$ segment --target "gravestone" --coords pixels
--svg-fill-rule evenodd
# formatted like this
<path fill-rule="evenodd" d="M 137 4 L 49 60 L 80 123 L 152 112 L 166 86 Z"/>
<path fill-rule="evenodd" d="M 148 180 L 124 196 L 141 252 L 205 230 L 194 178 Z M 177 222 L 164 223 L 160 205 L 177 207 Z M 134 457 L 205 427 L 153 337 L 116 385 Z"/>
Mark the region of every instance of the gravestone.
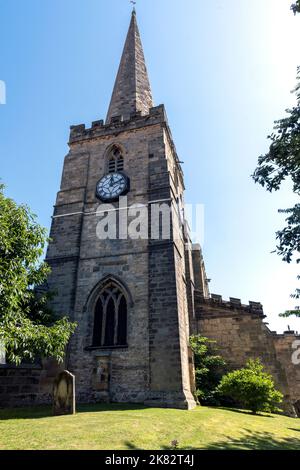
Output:
<path fill-rule="evenodd" d="M 69 372 L 65 370 L 60 373 L 57 377 L 54 382 L 53 391 L 53 411 L 54 415 L 58 415 L 75 414 L 76 410 L 75 403 L 75 376 Z"/>

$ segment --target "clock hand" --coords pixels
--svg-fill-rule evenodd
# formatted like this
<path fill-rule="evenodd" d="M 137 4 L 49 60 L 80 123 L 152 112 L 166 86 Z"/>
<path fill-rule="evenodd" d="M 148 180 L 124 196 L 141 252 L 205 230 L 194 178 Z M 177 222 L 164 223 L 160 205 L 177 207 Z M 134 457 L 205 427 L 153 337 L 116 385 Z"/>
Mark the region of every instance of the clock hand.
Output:
<path fill-rule="evenodd" d="M 113 187 L 113 191 L 120 190 L 121 186 L 118 181 Z"/>

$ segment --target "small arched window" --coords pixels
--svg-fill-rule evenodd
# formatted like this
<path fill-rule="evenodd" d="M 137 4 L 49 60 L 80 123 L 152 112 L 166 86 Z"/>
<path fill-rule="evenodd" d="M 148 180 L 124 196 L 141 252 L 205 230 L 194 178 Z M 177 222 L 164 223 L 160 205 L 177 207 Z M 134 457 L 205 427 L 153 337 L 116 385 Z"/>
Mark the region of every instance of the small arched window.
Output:
<path fill-rule="evenodd" d="M 127 302 L 124 293 L 116 283 L 110 281 L 102 290 L 95 307 L 94 318 L 93 343 L 93 347 L 102 347 L 125 346 L 127 345 Z"/>
<path fill-rule="evenodd" d="M 108 173 L 112 173 L 124 170 L 124 158 L 121 151 L 119 147 L 115 146 L 113 146 L 109 153 L 108 158 Z"/>

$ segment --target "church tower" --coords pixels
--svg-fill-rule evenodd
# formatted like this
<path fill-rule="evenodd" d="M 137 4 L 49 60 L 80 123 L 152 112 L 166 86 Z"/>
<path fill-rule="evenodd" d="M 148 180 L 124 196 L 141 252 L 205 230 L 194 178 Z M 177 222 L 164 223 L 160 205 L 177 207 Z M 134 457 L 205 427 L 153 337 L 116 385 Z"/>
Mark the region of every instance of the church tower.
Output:
<path fill-rule="evenodd" d="M 70 127 L 69 154 L 65 158 L 60 191 L 56 198 L 46 261 L 53 268 L 48 283 L 50 291 L 57 293 L 51 304 L 58 315 L 67 315 L 79 325 L 69 345 L 65 367 L 75 374 L 77 399 L 82 402 L 112 401 L 117 402 L 131 402 L 188 409 L 196 405 L 193 397 L 194 383 L 192 357 L 189 347 L 190 324 L 194 321 L 193 290 L 194 286 L 193 259 L 183 214 L 183 175 L 163 105 L 154 107 L 135 11 L 133 12 L 106 120 L 93 122 L 91 128 L 80 125 Z M 103 220 L 109 221 L 111 232 L 103 235 Z M 124 230 L 125 217 L 136 231 Z M 162 225 L 170 217 L 169 236 Z M 142 211 L 146 218 L 138 219 Z"/>

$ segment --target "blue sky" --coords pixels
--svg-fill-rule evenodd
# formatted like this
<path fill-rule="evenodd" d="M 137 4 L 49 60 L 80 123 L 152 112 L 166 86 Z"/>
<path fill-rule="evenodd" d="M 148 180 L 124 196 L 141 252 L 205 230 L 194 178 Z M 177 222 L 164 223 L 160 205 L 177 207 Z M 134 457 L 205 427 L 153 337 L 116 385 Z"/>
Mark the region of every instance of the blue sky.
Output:
<path fill-rule="evenodd" d="M 300 19 L 289 11 L 291 0 L 150 0 L 139 0 L 137 7 L 138 17 L 155 103 L 165 103 L 178 152 L 184 168 L 186 187 L 186 202 L 205 205 L 205 236 L 203 248 L 208 276 L 211 280 L 211 292 L 241 298 L 245 304 L 250 300 L 263 302 L 271 329 L 285 330 L 287 325 L 300 329 L 298 320 L 283 320 L 278 318 L 279 312 L 296 304 L 289 296 L 296 286 L 297 267 L 283 263 L 272 251 L 275 245 L 275 231 L 284 225 L 283 217 L 276 210 L 287 207 L 296 202 L 288 182 L 279 193 L 270 194 L 254 184 L 250 176 L 256 165 L 257 157 L 268 149 L 267 138 L 274 120 L 284 115 L 284 110 L 295 101 L 290 91 L 295 85 L 296 68 L 299 63 Z M 59 186 L 64 156 L 68 151 L 67 142 L 70 125 L 91 122 L 105 117 L 129 22 L 131 7 L 128 0 L 1 0 L 0 59 L 0 80 L 5 81 L 7 89 L 7 105 L 0 105 L 0 176 L 7 186 L 7 194 L 20 202 L 27 203 L 37 215 L 40 223 L 49 228 L 53 204 Z"/>

